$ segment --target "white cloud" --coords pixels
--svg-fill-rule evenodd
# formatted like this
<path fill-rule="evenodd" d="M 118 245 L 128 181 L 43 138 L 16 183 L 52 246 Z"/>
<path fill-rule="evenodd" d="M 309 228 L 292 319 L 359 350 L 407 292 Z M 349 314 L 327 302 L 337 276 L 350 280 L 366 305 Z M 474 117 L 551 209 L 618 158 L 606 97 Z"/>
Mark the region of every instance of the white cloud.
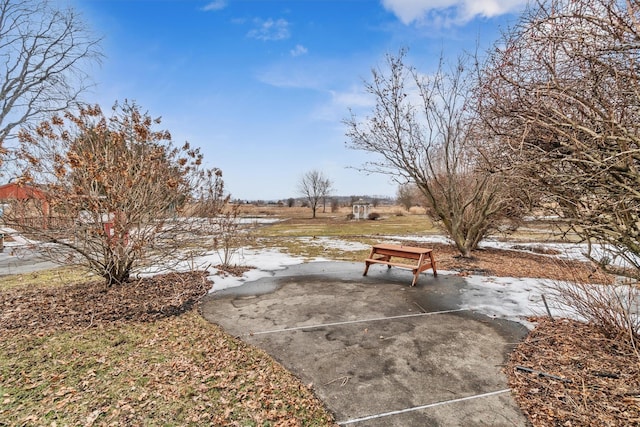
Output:
<path fill-rule="evenodd" d="M 360 87 L 354 86 L 344 91 L 339 91 L 329 90 L 330 98 L 326 102 L 315 107 L 312 116 L 315 120 L 329 121 L 331 122 L 340 121 L 349 115 L 349 110 L 352 110 L 356 115 L 365 114 L 375 105 L 375 101 L 370 94 L 364 92 Z"/>
<path fill-rule="evenodd" d="M 375 105 L 375 101 L 371 95 L 363 91 L 361 87 L 354 86 L 347 91 L 341 92 L 335 91 L 331 91 L 332 99 L 332 103 L 336 106 L 346 109 L 351 108 L 370 108 Z"/>
<path fill-rule="evenodd" d="M 303 46 L 304 45 L 297 44 L 290 52 L 291 56 L 296 57 L 308 53 L 308 49 Z"/>
<path fill-rule="evenodd" d="M 227 6 L 227 4 L 226 0 L 215 0 L 206 4 L 202 9 L 205 11 L 215 11 L 223 9 Z"/>
<path fill-rule="evenodd" d="M 253 38 L 266 41 L 287 39 L 290 35 L 289 28 L 289 22 L 281 18 L 277 20 L 270 19 L 266 20 L 258 19 L 253 20 L 257 27 L 248 32 L 247 36 Z"/>
<path fill-rule="evenodd" d="M 393 13 L 406 25 L 413 23 L 429 22 L 444 26 L 455 24 L 463 24 L 477 17 L 492 17 L 513 12 L 521 8 L 526 4 L 528 0 L 382 0 L 383 7 Z"/>
<path fill-rule="evenodd" d="M 321 75 L 310 71 L 306 64 L 295 64 L 291 62 L 273 64 L 258 73 L 256 77 L 261 82 L 275 87 L 284 88 L 310 89 L 317 90 L 321 89 L 323 83 L 323 79 Z"/>

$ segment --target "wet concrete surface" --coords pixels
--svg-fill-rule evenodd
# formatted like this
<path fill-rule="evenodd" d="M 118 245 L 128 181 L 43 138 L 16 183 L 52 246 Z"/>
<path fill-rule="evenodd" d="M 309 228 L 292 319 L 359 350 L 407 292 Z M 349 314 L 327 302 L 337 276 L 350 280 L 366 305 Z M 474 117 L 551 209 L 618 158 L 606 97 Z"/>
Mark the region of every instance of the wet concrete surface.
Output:
<path fill-rule="evenodd" d="M 526 328 L 518 323 L 491 318 L 460 307 L 460 292 L 465 286 L 464 278 L 440 273 L 436 279 L 428 272 L 421 274 L 416 287 L 411 287 L 411 272 L 401 269 L 371 268 L 367 277 L 362 277 L 364 263 L 327 262 L 302 264 L 276 272 L 274 276 L 211 294 L 202 305 L 203 315 L 210 321 L 220 325 L 229 333 L 265 350 L 308 385 L 312 384 L 315 392 L 342 425 L 369 426 L 527 426 L 526 421 L 511 396 L 502 368 L 510 351 L 526 334 Z"/>

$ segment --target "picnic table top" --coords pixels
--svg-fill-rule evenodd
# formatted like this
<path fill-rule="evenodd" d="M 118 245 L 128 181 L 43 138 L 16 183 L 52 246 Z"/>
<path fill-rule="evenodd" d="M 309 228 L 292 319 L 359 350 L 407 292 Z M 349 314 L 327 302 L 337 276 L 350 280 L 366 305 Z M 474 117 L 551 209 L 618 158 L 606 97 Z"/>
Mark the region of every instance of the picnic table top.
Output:
<path fill-rule="evenodd" d="M 373 245 L 373 249 L 382 249 L 398 251 L 414 253 L 425 254 L 433 251 L 431 249 L 420 247 L 401 245 L 392 244 L 388 244 L 382 243 L 384 244 L 377 244 Z"/>

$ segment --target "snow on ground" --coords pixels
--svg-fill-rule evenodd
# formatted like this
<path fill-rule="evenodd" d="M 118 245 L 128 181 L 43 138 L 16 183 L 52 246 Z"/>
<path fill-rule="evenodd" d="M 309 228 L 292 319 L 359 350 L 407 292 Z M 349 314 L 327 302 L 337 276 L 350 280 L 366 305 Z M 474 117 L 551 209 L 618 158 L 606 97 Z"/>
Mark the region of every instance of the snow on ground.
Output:
<path fill-rule="evenodd" d="M 559 303 L 553 301 L 552 295 L 553 281 L 540 279 L 481 276 L 472 275 L 464 278 L 466 285 L 461 294 L 462 307 L 491 317 L 508 319 L 532 326 L 524 319 L 529 316 L 547 314 L 542 295 L 546 295 L 547 303 L 553 316 L 576 316 L 563 310 Z M 230 265 L 253 267 L 239 277 L 219 271 L 214 267 L 222 262 L 223 253 L 214 252 L 170 268 L 174 271 L 185 271 L 197 269 L 207 269 L 214 284 L 210 292 L 238 286 L 266 277 L 272 276 L 275 271 L 284 269 L 288 266 L 309 262 L 331 261 L 324 258 L 316 258 L 312 260 L 287 254 L 277 248 L 257 249 L 242 248 L 233 254 Z M 547 255 L 556 258 L 585 260 L 586 245 L 554 243 L 517 243 L 488 240 L 482 243 L 482 247 L 528 251 L 521 248 L 534 247 L 557 250 L 558 255 Z M 344 251 L 360 251 L 371 247 L 362 243 L 326 237 L 300 238 L 301 242 Z M 414 241 L 426 243 L 452 243 L 445 236 L 380 236 L 380 238 L 398 243 L 405 241 Z M 14 239 L 11 245 L 24 245 L 33 243 L 26 239 L 15 241 L 15 237 L 14 230 L 0 230 L 12 235 Z M 152 270 L 142 271 L 141 275 L 158 274 L 160 267 Z M 455 274 L 455 272 L 440 271 L 441 274 Z M 6 252 L 0 258 L 9 256 Z"/>
<path fill-rule="evenodd" d="M 329 237 L 315 237 L 311 238 L 303 237 L 298 239 L 303 243 L 330 249 L 334 249 L 346 251 L 357 251 L 369 249 L 371 248 L 371 246 L 359 242 L 347 241 Z"/>
<path fill-rule="evenodd" d="M 296 257 L 283 253 L 277 248 L 256 250 L 254 249 L 243 249 L 234 254 L 232 264 L 255 267 L 253 269 L 246 272 L 240 277 L 233 276 L 228 274 L 223 274 L 214 268 L 211 268 L 212 273 L 209 277 L 214 283 L 211 292 L 242 285 L 246 282 L 254 281 L 264 277 L 272 276 L 274 271 L 283 269 L 290 265 L 302 264 L 306 260 L 301 257 Z M 220 256 L 217 252 L 198 259 L 205 264 L 215 265 L 220 264 Z M 327 261 L 324 259 L 316 259 L 313 261 Z"/>
<path fill-rule="evenodd" d="M 446 237 L 441 235 L 415 236 L 390 236 L 379 236 L 383 239 L 390 241 L 395 241 L 396 243 L 400 243 L 404 241 L 413 241 L 423 243 L 434 243 L 449 244 L 453 244 L 453 241 Z"/>
<path fill-rule="evenodd" d="M 270 224 L 282 221 L 282 219 L 277 218 L 273 218 L 261 217 L 257 216 L 255 217 L 245 217 L 237 218 L 236 220 L 237 224 L 248 225 Z"/>
<path fill-rule="evenodd" d="M 539 255 L 545 255 L 534 250 L 538 248 L 555 251 L 558 255 L 546 255 L 556 258 L 566 260 L 570 260 L 589 261 L 585 255 L 588 251 L 588 245 L 585 243 L 563 243 L 541 242 L 507 242 L 498 240 L 486 239 L 481 242 L 479 248 L 488 248 L 505 249 L 530 253 L 533 252 Z M 453 244 L 452 240 L 444 236 L 438 235 L 432 235 L 428 236 L 381 236 L 382 238 L 399 243 L 403 241 L 413 241 L 425 243 L 432 243 Z M 592 245 L 592 258 L 597 259 L 610 258 L 611 265 L 624 266 L 630 266 L 627 262 L 620 257 L 613 256 L 614 251 L 605 245 Z"/>
<path fill-rule="evenodd" d="M 462 308 L 472 310 L 491 317 L 512 320 L 531 326 L 524 319 L 529 316 L 546 314 L 546 309 L 541 295 L 549 292 L 550 287 L 554 282 L 540 279 L 520 278 L 509 278 L 486 276 L 466 276 L 467 285 L 462 292 Z M 256 267 L 240 276 L 222 275 L 212 266 L 219 264 L 221 259 L 219 254 L 213 253 L 197 259 L 198 266 L 208 266 L 211 273 L 210 278 L 214 283 L 211 292 L 242 285 L 255 280 L 273 275 L 274 271 L 283 269 L 288 266 L 308 262 L 305 258 L 292 256 L 282 252 L 277 248 L 256 250 L 244 249 L 236 252 L 231 264 Z M 333 238 L 319 237 L 317 238 L 301 238 L 305 243 L 316 244 L 346 251 L 357 251 L 369 248 L 369 245 Z M 413 237 L 382 236 L 387 240 L 400 242 L 406 240 L 418 241 L 428 243 L 448 241 L 442 236 Z M 547 294 L 547 301 L 553 316 L 566 316 L 567 314 Z M 329 261 L 323 258 L 316 258 L 310 262 Z M 440 271 L 441 274 L 455 274 L 455 272 Z"/>
<path fill-rule="evenodd" d="M 542 296 L 544 294 L 552 316 L 565 317 L 569 315 L 559 304 L 550 298 L 550 292 L 553 282 L 549 280 L 540 279 L 482 276 L 473 275 L 465 278 L 467 285 L 462 291 L 462 308 L 478 312 L 494 318 L 501 318 L 518 322 L 530 326 L 525 317 L 543 315 L 547 313 Z"/>
<path fill-rule="evenodd" d="M 553 298 L 554 281 L 534 278 L 515 278 L 471 275 L 464 278 L 466 285 L 461 294 L 461 308 L 471 310 L 491 317 L 516 321 L 530 328 L 534 326 L 526 320 L 528 316 L 547 315 L 547 306 L 552 316 L 563 317 L 579 317 L 567 310 Z M 248 282 L 273 275 L 274 271 L 283 269 L 288 266 L 310 261 L 303 258 L 291 256 L 282 252 L 277 247 L 265 250 L 256 250 L 246 249 L 239 251 L 232 263 L 256 267 L 239 277 L 218 275 L 216 269 L 209 268 L 212 273 L 210 277 L 214 282 L 211 292 L 242 285 Z M 369 245 L 334 238 L 318 237 L 316 238 L 301 238 L 305 243 L 316 244 L 346 251 L 357 251 L 369 248 Z M 547 248 L 551 246 L 561 254 L 556 256 L 571 259 L 584 259 L 582 253 L 584 249 L 577 245 L 547 244 L 536 243 L 535 245 Z M 441 236 L 412 237 L 382 236 L 386 240 L 401 242 L 407 240 L 429 243 L 450 243 L 447 239 Z M 212 266 L 220 263 L 219 255 L 211 254 L 198 261 Z M 499 242 L 487 242 L 486 246 L 511 249 L 510 244 Z M 317 258 L 309 262 L 331 261 L 323 258 Z M 441 274 L 457 274 L 454 272 L 440 271 Z M 543 299 L 544 294 L 547 304 Z"/>
<path fill-rule="evenodd" d="M 230 265 L 252 267 L 240 276 L 234 276 L 218 269 L 214 266 L 221 264 L 224 257 L 223 251 L 214 251 L 187 261 L 181 262 L 175 265 L 146 268 L 138 272 L 139 277 L 149 276 L 170 271 L 185 271 L 206 270 L 211 274 L 207 277 L 214 282 L 211 292 L 242 285 L 247 282 L 254 281 L 264 277 L 272 276 L 275 271 L 283 269 L 290 265 L 300 264 L 309 261 L 304 258 L 291 256 L 282 252 L 278 248 L 258 249 L 242 248 L 232 254 Z M 312 261 L 326 261 L 328 260 L 319 258 Z"/>
<path fill-rule="evenodd" d="M 10 246 L 27 245 L 37 243 L 37 242 L 28 239 L 23 236 L 16 230 L 11 228 L 5 227 L 0 227 L 0 234 L 2 234 L 6 237 L 11 237 L 12 242 L 5 241 L 5 246 Z"/>
<path fill-rule="evenodd" d="M 589 248 L 587 243 L 563 243 L 541 242 L 508 242 L 486 239 L 479 246 L 482 248 L 491 248 L 517 250 L 529 252 L 533 249 L 539 248 L 556 251 L 559 255 L 546 255 L 565 260 L 571 260 L 588 261 L 586 254 Z M 631 265 L 620 256 L 616 256 L 613 248 L 607 245 L 594 244 L 591 248 L 591 255 L 595 260 L 609 259 L 609 264 L 623 267 L 630 267 Z"/>
<path fill-rule="evenodd" d="M 538 248 L 555 251 L 558 255 L 546 255 L 556 258 L 566 260 L 572 260 L 587 261 L 588 259 L 585 255 L 588 251 L 588 245 L 585 243 L 562 243 L 540 242 L 507 242 L 498 240 L 486 239 L 481 242 L 479 248 L 490 248 L 503 249 L 526 252 L 529 253 L 533 252 L 539 255 L 545 255 L 534 251 Z M 438 235 L 433 235 L 429 236 L 381 236 L 382 238 L 399 243 L 403 241 L 413 241 L 427 243 L 432 243 L 453 244 L 452 240 L 444 236 Z M 591 249 L 593 258 L 600 259 L 606 257 L 612 258 L 611 264 L 622 266 L 628 265 L 621 257 L 614 258 L 613 251 L 602 245 L 593 245 Z"/>

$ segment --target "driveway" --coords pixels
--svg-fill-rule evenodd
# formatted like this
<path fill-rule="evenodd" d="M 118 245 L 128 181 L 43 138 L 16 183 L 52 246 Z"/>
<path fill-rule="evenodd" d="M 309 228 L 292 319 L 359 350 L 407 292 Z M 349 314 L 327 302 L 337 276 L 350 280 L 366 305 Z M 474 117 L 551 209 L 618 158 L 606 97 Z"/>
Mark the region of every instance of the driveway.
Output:
<path fill-rule="evenodd" d="M 460 295 L 466 285 L 463 278 L 442 272 L 435 279 L 430 272 L 421 274 L 416 287 L 410 287 L 412 277 L 410 271 L 373 265 L 367 277 L 362 276 L 364 263 L 322 262 L 296 265 L 261 279 L 211 294 L 203 304 L 203 314 L 208 320 L 221 326 L 229 333 L 265 350 L 306 384 L 312 384 L 316 394 L 334 414 L 340 425 L 371 426 L 527 426 L 526 420 L 512 398 L 502 368 L 510 351 L 528 331 L 519 323 L 491 318 L 461 307 Z"/>
<path fill-rule="evenodd" d="M 60 265 L 47 260 L 36 253 L 27 253 L 20 257 L 12 255 L 12 246 L 5 246 L 3 251 L 0 254 L 0 276 L 28 273 L 55 268 L 60 266 Z"/>

